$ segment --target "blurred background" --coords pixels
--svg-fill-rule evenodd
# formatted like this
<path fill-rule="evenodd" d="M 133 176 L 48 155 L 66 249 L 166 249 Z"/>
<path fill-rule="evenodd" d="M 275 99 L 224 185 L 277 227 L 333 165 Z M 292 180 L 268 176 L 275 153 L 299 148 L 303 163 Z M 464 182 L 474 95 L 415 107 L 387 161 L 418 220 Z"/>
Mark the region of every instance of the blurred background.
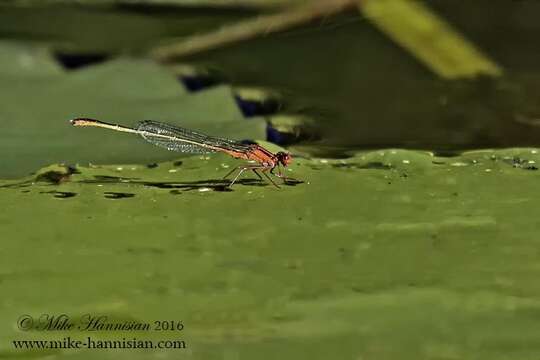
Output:
<path fill-rule="evenodd" d="M 539 0 L 94 0 L 2 0 L 0 4 L 0 295 L 0 359 L 209 359 L 538 359 L 540 344 L 540 242 L 538 236 L 540 97 Z M 279 144 L 294 155 L 286 174 L 299 180 L 276 189 L 248 174 L 230 189 L 221 177 L 241 163 L 222 154 L 186 156 L 150 145 L 133 135 L 98 129 L 72 127 L 68 120 L 83 116 L 134 127 L 141 120 L 156 120 L 231 139 L 263 141 L 274 152 Z M 13 340 L 59 340 L 90 335 L 74 331 L 24 331 L 16 327 L 20 315 L 65 314 L 77 318 L 85 314 L 105 315 L 119 321 L 181 320 L 186 328 L 180 332 L 92 332 L 95 340 L 130 338 L 186 340 L 188 349 L 80 350 L 53 349 L 48 351 L 13 348 Z"/>
<path fill-rule="evenodd" d="M 0 84 L 3 102 L 0 112 L 0 150 L 4 156 L 0 177 L 22 176 L 40 167 L 54 162 L 144 162 L 169 159 L 177 155 L 139 145 L 138 139 L 99 131 L 78 131 L 68 126 L 70 117 L 85 116 L 130 125 L 144 119 L 160 120 L 236 139 L 265 139 L 284 145 L 298 144 L 310 155 L 343 158 L 353 150 L 392 147 L 433 150 L 439 154 L 453 154 L 466 149 L 535 146 L 540 132 L 538 49 L 540 3 L 536 1 L 480 0 L 474 2 L 383 0 L 232 0 L 98 0 L 94 1 L 28 0 L 4 0 L 0 5 Z"/>

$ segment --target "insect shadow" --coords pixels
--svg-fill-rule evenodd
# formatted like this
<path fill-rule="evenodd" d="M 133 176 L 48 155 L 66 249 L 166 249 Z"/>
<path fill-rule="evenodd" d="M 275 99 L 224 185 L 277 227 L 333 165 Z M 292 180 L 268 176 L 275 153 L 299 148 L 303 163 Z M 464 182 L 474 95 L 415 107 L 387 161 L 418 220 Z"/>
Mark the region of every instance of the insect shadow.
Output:
<path fill-rule="evenodd" d="M 230 187 L 230 180 L 223 179 L 217 180 L 213 179 L 188 182 L 176 182 L 146 181 L 134 178 L 125 178 L 109 176 L 102 176 L 98 175 L 93 179 L 79 181 L 80 183 L 95 184 L 112 184 L 116 183 L 121 184 L 136 184 L 149 187 L 174 190 L 173 194 L 179 194 L 178 190 L 185 191 L 196 191 L 204 188 L 208 188 L 214 191 L 225 192 L 230 192 L 234 190 Z M 259 179 L 244 178 L 236 181 L 235 185 L 237 184 L 247 186 L 268 186 L 269 184 Z M 297 180 L 288 180 L 282 185 L 289 186 L 294 186 L 304 182 Z"/>
<path fill-rule="evenodd" d="M 208 188 L 214 191 L 223 192 L 230 192 L 234 190 L 229 186 L 230 182 L 229 180 L 199 180 L 201 181 L 185 182 L 141 182 L 144 186 L 153 187 L 164 189 L 179 190 L 188 191 L 199 190 L 204 188 Z M 269 185 L 257 179 L 242 179 L 236 182 L 239 184 L 250 186 L 266 186 Z"/>

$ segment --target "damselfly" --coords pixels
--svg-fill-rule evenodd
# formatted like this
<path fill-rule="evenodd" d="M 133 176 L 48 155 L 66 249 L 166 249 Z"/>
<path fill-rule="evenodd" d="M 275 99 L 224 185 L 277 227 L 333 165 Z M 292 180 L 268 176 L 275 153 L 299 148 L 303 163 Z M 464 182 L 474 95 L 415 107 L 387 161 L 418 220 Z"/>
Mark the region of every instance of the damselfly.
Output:
<path fill-rule="evenodd" d="M 285 182 L 292 179 L 283 175 L 281 166 L 287 167 L 291 160 L 290 154 L 283 152 L 273 153 L 257 144 L 245 144 L 237 141 L 211 136 L 176 126 L 155 121 L 148 120 L 140 122 L 136 128 L 102 122 L 97 120 L 85 118 L 77 118 L 69 121 L 75 126 L 92 126 L 141 135 L 144 139 L 153 144 L 170 150 L 188 153 L 203 153 L 222 152 L 238 159 L 242 159 L 254 162 L 254 164 L 240 165 L 231 170 L 224 178 L 225 179 L 238 170 L 238 172 L 228 186 L 233 185 L 244 171 L 251 170 L 262 180 L 262 173 L 274 186 L 279 187 L 268 174 L 281 178 Z"/>

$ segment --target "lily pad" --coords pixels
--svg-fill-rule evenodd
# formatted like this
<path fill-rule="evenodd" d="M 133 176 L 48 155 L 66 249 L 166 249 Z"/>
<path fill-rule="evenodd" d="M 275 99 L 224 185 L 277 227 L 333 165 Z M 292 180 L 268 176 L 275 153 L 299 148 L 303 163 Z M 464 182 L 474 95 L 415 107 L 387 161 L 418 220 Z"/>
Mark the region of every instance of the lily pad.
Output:
<path fill-rule="evenodd" d="M 105 121 L 133 125 L 142 120 L 153 119 L 207 132 L 211 134 L 236 139 L 260 139 L 265 137 L 265 122 L 261 119 L 245 120 L 236 103 L 232 89 L 224 85 L 215 87 L 193 94 L 187 93 L 176 77 L 164 68 L 150 61 L 127 58 L 119 58 L 74 72 L 63 72 L 47 52 L 11 44 L 5 45 L 0 44 L 0 85 L 3 89 L 3 105 L 0 109 L 0 151 L 3 155 L 2 177 L 24 175 L 37 168 L 55 162 L 75 163 L 80 162 L 153 162 L 178 156 L 145 144 L 136 137 L 100 130 L 74 129 L 67 120 L 76 117 L 94 117 Z"/>
<path fill-rule="evenodd" d="M 0 328 L 0 344 L 3 357 L 47 355 L 43 352 L 26 353 L 12 349 L 12 340 L 56 340 L 66 336 L 106 340 L 136 337 L 154 340 L 180 339 L 186 342 L 187 350 L 112 350 L 99 352 L 103 358 L 176 358 L 183 356 L 210 359 L 232 356 L 239 358 L 328 358 L 328 354 L 338 358 L 511 358 L 532 359 L 538 354 L 534 344 L 540 333 L 531 315 L 539 311 L 537 235 L 537 194 L 539 190 L 538 149 L 517 149 L 469 152 L 457 157 L 436 157 L 429 153 L 389 149 L 364 153 L 342 160 L 296 159 L 287 174 L 304 182 L 276 189 L 248 175 L 228 192 L 220 178 L 239 162 L 220 155 L 192 157 L 153 165 L 122 165 L 67 168 L 63 165 L 44 168 L 34 176 L 0 183 L 2 241 L 0 269 L 1 315 L 7 325 Z M 20 315 L 65 314 L 75 320 L 86 314 L 103 314 L 128 321 L 181 320 L 185 328 L 178 332 L 21 332 L 16 325 Z M 96 350 L 58 350 L 56 358 L 95 359 Z"/>

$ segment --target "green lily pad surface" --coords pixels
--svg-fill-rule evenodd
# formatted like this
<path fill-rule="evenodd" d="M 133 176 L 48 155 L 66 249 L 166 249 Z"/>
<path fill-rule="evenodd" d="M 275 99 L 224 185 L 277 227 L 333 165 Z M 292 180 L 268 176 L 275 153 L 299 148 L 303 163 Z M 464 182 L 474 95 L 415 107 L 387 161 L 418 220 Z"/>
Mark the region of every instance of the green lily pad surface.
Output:
<path fill-rule="evenodd" d="M 540 332 L 536 315 L 539 311 L 538 202 L 540 175 L 537 168 L 540 156 L 535 148 L 469 152 L 457 157 L 436 157 L 428 153 L 399 150 L 364 152 L 342 160 L 296 158 L 286 175 L 297 179 L 277 189 L 248 173 L 229 190 L 221 177 L 240 162 L 221 155 L 191 157 L 152 165 L 115 165 L 72 168 L 60 165 L 44 168 L 31 177 L 0 182 L 2 244 L 0 268 L 0 317 L 5 320 L 0 330 L 0 357 L 78 359 L 108 358 L 145 359 L 157 358 L 238 359 L 312 358 L 321 359 L 454 359 L 473 358 L 500 359 L 536 359 Z M 74 320 L 86 314 L 103 315 L 119 321 L 153 322 L 157 320 L 182 321 L 182 331 L 20 331 L 16 324 L 23 314 L 31 316 L 66 314 Z M 14 350 L 12 340 L 58 340 L 68 336 L 78 339 L 106 340 L 130 338 L 185 341 L 185 349 L 93 350 Z"/>
<path fill-rule="evenodd" d="M 225 85 L 215 87 L 196 93 L 188 93 L 178 79 L 164 68 L 150 61 L 130 58 L 120 58 L 72 72 L 64 71 L 45 49 L 28 47 L 15 43 L 0 43 L 0 86 L 3 90 L 0 111 L 0 152 L 2 156 L 1 177 L 18 177 L 23 176 L 40 167 L 57 162 L 139 162 L 169 159 L 175 155 L 140 142 L 136 136 L 115 133 L 100 129 L 76 129 L 70 126 L 69 119 L 76 117 L 90 117 L 109 122 L 135 125 L 138 121 L 151 119 L 208 132 L 214 135 L 238 139 L 256 139 L 265 137 L 265 123 L 260 119 L 244 120 L 230 87 Z"/>

